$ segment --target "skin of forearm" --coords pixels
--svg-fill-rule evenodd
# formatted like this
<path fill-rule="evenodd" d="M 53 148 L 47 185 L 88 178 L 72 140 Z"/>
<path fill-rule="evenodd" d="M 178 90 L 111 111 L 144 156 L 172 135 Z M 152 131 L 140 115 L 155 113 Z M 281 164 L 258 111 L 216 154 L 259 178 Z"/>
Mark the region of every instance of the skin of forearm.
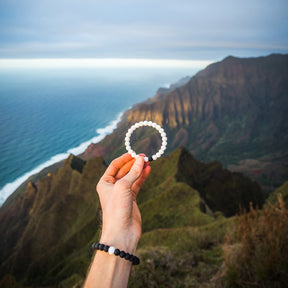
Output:
<path fill-rule="evenodd" d="M 85 283 L 84 288 L 112 288 L 117 287 L 121 288 L 127 287 L 132 263 L 114 255 L 110 255 L 102 251 L 97 251 L 93 261 L 88 275 Z M 105 275 L 105 277 L 102 276 Z"/>
<path fill-rule="evenodd" d="M 122 288 L 127 287 L 131 270 L 132 264 L 131 262 L 119 257 L 120 256 L 110 255 L 103 251 L 98 250 L 96 253 L 84 285 L 84 288 L 117 288 Z M 124 237 L 126 236 L 120 237 L 118 235 L 117 239 L 112 239 L 108 240 L 103 234 L 99 242 L 119 249 L 134 255 L 137 246 L 138 240 L 133 237 Z"/>

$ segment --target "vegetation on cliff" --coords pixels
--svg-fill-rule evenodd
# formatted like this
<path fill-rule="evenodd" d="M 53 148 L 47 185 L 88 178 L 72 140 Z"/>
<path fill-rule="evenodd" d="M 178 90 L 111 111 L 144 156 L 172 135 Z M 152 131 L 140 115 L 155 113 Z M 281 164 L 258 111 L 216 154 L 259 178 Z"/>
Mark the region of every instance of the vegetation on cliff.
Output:
<path fill-rule="evenodd" d="M 286 287 L 288 278 L 288 251 L 287 247 L 288 241 L 288 228 L 287 224 L 288 218 L 288 212 L 285 207 L 281 194 L 278 194 L 278 201 L 272 205 L 269 204 L 264 207 L 262 211 L 258 209 L 255 211 L 251 205 L 249 214 L 245 213 L 241 216 L 235 218 L 235 224 L 232 231 L 228 232 L 225 239 L 225 244 L 223 247 L 224 254 L 223 255 L 225 266 L 225 270 L 222 271 L 222 276 L 229 287 L 233 286 L 242 287 Z"/>

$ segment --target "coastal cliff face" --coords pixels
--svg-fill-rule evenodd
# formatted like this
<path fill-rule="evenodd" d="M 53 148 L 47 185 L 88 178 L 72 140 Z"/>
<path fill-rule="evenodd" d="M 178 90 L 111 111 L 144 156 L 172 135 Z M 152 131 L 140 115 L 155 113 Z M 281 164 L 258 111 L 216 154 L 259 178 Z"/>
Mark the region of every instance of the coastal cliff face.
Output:
<path fill-rule="evenodd" d="M 168 153 L 180 146 L 184 146 L 198 159 L 205 161 L 218 160 L 231 170 L 245 173 L 258 180 L 266 190 L 270 191 L 282 184 L 288 177 L 288 132 L 288 55 L 273 55 L 266 57 L 242 59 L 229 56 L 221 62 L 210 65 L 204 70 L 195 75 L 187 84 L 172 91 L 135 106 L 124 114 L 123 118 L 114 132 L 99 143 L 90 145 L 84 154 L 85 157 L 103 156 L 107 161 L 117 155 L 124 152 L 124 139 L 127 129 L 136 122 L 150 120 L 163 126 L 168 136 Z M 148 154 L 155 153 L 160 145 L 160 140 L 156 135 L 150 140 L 151 130 L 148 134 L 143 130 L 137 134 L 137 142 L 133 147 L 136 151 Z M 277 168 L 277 174 L 273 173 Z"/>

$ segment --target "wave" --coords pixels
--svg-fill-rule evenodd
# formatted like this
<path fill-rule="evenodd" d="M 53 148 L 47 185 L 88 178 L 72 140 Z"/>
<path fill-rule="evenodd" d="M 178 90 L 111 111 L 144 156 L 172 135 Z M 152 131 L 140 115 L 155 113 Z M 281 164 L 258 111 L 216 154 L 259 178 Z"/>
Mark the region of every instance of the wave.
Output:
<path fill-rule="evenodd" d="M 104 128 L 99 128 L 95 130 L 98 135 L 89 140 L 82 143 L 77 147 L 69 149 L 67 152 L 58 154 L 52 157 L 44 163 L 38 166 L 29 172 L 26 173 L 12 182 L 5 185 L 0 191 L 0 207 L 8 197 L 25 181 L 31 176 L 38 173 L 45 168 L 50 166 L 69 157 L 70 154 L 78 155 L 84 152 L 88 146 L 92 143 L 97 143 L 101 141 L 106 135 L 111 134 L 116 127 L 118 123 L 121 119 L 123 112 L 121 112 L 116 119 L 112 121 Z"/>

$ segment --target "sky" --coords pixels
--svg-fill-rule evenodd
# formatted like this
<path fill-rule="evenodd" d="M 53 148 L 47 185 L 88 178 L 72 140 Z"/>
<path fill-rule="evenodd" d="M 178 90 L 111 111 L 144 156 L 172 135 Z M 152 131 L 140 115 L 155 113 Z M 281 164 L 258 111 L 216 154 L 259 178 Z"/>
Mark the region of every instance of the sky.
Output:
<path fill-rule="evenodd" d="M 0 59 L 53 58 L 113 58 L 200 60 L 220 60 L 229 55 L 241 57 L 249 57 L 264 56 L 273 53 L 288 53 L 288 0 L 196 0 L 144 0 L 45 0 L 0 0 Z"/>

